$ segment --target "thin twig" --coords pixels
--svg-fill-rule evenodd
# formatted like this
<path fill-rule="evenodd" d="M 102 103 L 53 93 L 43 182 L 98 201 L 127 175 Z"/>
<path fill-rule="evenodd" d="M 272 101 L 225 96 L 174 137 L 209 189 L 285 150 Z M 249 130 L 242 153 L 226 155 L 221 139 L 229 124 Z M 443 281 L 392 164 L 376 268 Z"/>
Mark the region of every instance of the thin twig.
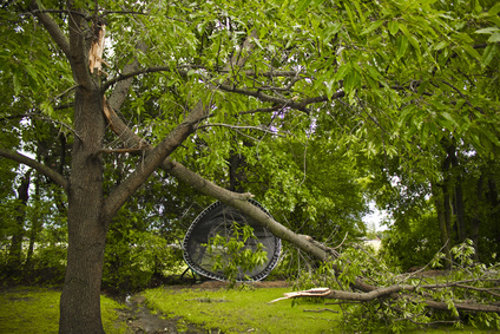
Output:
<path fill-rule="evenodd" d="M 134 153 L 139 151 L 143 151 L 148 149 L 147 147 L 144 147 L 140 148 L 130 148 L 112 149 L 102 149 L 98 152 L 102 153 L 106 153 L 108 154 L 115 153 Z"/>
<path fill-rule="evenodd" d="M 340 312 L 327 308 L 323 308 L 321 309 L 304 309 L 303 312 L 311 312 L 318 313 L 325 312 L 338 313 Z"/>
<path fill-rule="evenodd" d="M 4 120 L 18 118 L 31 117 L 36 118 L 54 123 L 60 125 L 65 128 L 69 130 L 72 133 L 80 140 L 82 140 L 78 133 L 69 125 L 65 123 L 37 113 L 24 113 L 26 114 L 22 114 L 4 117 L 0 118 L 0 120 Z"/>
<path fill-rule="evenodd" d="M 198 125 L 195 129 L 199 129 L 207 127 L 226 127 L 231 129 L 246 130 L 255 130 L 263 132 L 282 137 L 287 137 L 284 135 L 265 128 L 261 126 L 241 126 L 222 123 L 210 123 L 208 124 Z"/>

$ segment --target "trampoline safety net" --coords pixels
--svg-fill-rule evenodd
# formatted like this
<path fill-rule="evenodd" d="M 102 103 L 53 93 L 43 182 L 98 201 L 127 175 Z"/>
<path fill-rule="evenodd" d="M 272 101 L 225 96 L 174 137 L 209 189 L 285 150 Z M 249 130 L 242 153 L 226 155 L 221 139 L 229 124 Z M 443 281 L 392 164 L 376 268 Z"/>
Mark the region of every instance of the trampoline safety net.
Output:
<path fill-rule="evenodd" d="M 223 249 L 218 249 L 217 252 L 209 251 L 209 245 L 216 235 L 219 235 L 226 239 L 234 236 L 235 223 L 240 226 L 249 225 L 253 228 L 256 239 L 248 238 L 245 242 L 245 249 L 251 249 L 254 253 L 258 248 L 258 243 L 262 243 L 262 248 L 267 254 L 267 258 L 264 263 L 248 271 L 239 270 L 236 279 L 238 281 L 258 281 L 263 279 L 268 276 L 277 263 L 279 259 L 281 251 L 281 240 L 273 235 L 270 231 L 242 213 L 240 211 L 220 202 L 215 202 L 206 208 L 203 212 L 198 215 L 189 228 L 183 241 L 184 258 L 189 267 L 198 274 L 213 279 L 222 281 L 227 280 L 222 269 L 214 269 L 216 263 L 220 258 L 225 256 L 230 257 Z M 270 216 L 271 216 L 256 200 L 248 200 L 253 204 Z"/>

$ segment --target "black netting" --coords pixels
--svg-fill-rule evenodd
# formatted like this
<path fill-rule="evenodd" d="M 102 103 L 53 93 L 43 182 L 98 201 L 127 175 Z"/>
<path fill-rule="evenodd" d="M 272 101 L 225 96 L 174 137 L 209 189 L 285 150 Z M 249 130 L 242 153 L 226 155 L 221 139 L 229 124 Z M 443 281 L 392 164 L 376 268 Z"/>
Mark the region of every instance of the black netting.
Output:
<path fill-rule="evenodd" d="M 209 250 L 207 246 L 212 238 L 218 234 L 225 238 L 234 237 L 234 222 L 240 225 L 249 224 L 254 230 L 254 234 L 257 240 L 251 238 L 247 239 L 245 246 L 253 251 L 257 251 L 257 243 L 263 244 L 263 249 L 267 254 L 267 258 L 266 262 L 250 271 L 240 271 L 237 277 L 237 281 L 243 281 L 247 280 L 256 281 L 261 280 L 268 275 L 278 262 L 281 250 L 281 240 L 275 236 L 264 227 L 247 217 L 239 211 L 231 207 L 220 202 L 216 202 L 205 209 L 193 222 L 187 232 L 183 243 L 184 253 L 184 259 L 193 271 L 199 274 L 212 279 L 222 280 L 226 279 L 222 269 L 218 270 L 214 270 L 215 261 L 222 260 L 230 261 L 230 256 L 227 255 L 222 247 L 213 247 Z M 270 215 L 257 201 L 250 200 L 250 202 L 265 212 Z"/>

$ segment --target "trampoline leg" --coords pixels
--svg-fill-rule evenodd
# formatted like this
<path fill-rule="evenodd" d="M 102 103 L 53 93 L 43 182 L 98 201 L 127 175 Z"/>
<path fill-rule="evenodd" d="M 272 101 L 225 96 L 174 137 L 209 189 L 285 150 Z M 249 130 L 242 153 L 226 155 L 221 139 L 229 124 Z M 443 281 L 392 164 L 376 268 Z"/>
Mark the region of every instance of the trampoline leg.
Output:
<path fill-rule="evenodd" d="M 181 275 L 180 278 L 183 278 L 186 273 L 187 272 L 191 269 L 188 267 L 187 267 Z"/>

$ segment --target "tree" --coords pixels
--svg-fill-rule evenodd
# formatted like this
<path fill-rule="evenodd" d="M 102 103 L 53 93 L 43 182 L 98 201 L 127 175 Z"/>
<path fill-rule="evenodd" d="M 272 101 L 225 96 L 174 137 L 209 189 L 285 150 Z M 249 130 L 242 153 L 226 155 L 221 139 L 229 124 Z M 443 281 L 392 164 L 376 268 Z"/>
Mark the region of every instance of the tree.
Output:
<path fill-rule="evenodd" d="M 364 3 L 360 2 L 339 3 L 298 1 L 245 2 L 236 7 L 230 2 L 181 1 L 166 5 L 162 1 L 145 3 L 70 1 L 15 1 L 4 4 L 2 35 L 8 43 L 7 52 L 2 54 L 2 83 L 12 82 L 2 106 L 3 119 L 29 122 L 35 119 L 47 119 L 71 138 L 71 163 L 65 174 L 14 150 L 31 141 L 26 130 L 14 135 L 17 140 L 0 148 L 0 156 L 28 165 L 64 189 L 68 198 L 68 261 L 61 303 L 60 333 L 102 333 L 99 302 L 106 234 L 118 211 L 158 168 L 163 168 L 171 175 L 201 192 L 234 206 L 269 228 L 275 234 L 324 260 L 332 254 L 322 246 L 294 233 L 263 213 L 247 201 L 250 195 L 231 192 L 202 177 L 229 172 L 226 163 L 235 148 L 230 139 L 235 132 L 246 137 L 264 133 L 273 138 L 292 132 L 305 141 L 305 134 L 315 130 L 314 123 L 327 116 L 340 123 L 341 143 L 358 147 L 367 156 L 385 151 L 390 155 L 400 154 L 389 143 L 394 140 L 412 154 L 415 137 L 440 141 L 442 128 L 457 132 L 486 152 L 497 150 L 498 116 L 495 112 L 495 77 L 469 79 L 468 72 L 460 76 L 461 85 L 455 86 L 455 71 L 461 62 L 469 63 L 475 72 L 490 73 L 494 67 L 498 34 L 494 27 L 500 7 L 485 3 L 485 10 L 478 3 L 469 18 L 470 6 L 461 2 L 449 6 L 425 1 L 401 4 L 389 2 Z M 110 156 L 133 155 L 137 164 L 127 170 L 119 185 L 108 185 L 105 181 L 105 170 L 116 166 Z M 367 291 L 376 289 L 356 278 L 350 286 Z M 257 153 L 258 145 L 246 148 L 245 159 Z M 186 160 L 198 173 L 193 172 L 176 160 Z M 204 151 L 197 149 L 200 142 L 209 143 Z M 271 152 L 262 158 L 272 162 Z M 476 35 L 482 37 L 482 42 L 476 45 Z M 482 28 L 474 35 L 469 29 Z M 126 126 L 129 120 L 137 126 Z"/>

